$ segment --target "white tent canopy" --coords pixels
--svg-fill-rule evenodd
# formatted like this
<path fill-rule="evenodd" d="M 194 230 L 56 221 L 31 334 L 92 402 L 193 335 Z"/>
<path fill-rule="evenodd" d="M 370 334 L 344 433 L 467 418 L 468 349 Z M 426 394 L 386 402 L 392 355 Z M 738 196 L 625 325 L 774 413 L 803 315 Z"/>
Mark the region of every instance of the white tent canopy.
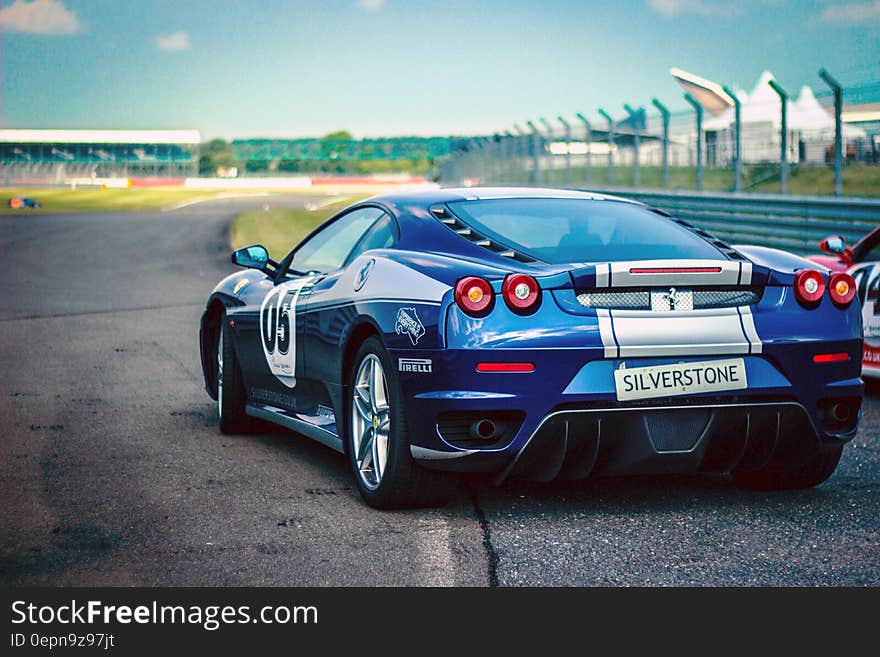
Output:
<path fill-rule="evenodd" d="M 788 122 L 793 129 L 799 129 L 805 131 L 822 131 L 834 129 L 834 118 L 820 104 L 809 86 L 802 86 L 799 95 L 793 106 L 794 111 L 793 116 Z M 855 126 L 843 124 L 844 139 L 852 139 L 866 138 L 867 134 L 864 130 Z"/>
<path fill-rule="evenodd" d="M 772 125 L 775 130 L 779 130 L 781 126 L 781 102 L 778 95 L 768 83 L 775 78 L 771 72 L 763 71 L 751 94 L 736 93 L 741 103 L 741 120 L 744 125 L 760 123 Z M 807 132 L 820 132 L 834 129 L 834 119 L 818 102 L 810 87 L 803 86 L 796 101 L 787 101 L 787 117 L 789 129 Z M 724 130 L 732 127 L 734 123 L 734 110 L 732 106 L 721 115 L 707 120 L 704 124 L 704 129 L 710 131 Z M 865 131 L 854 126 L 844 125 L 844 136 L 848 139 L 866 138 Z"/>

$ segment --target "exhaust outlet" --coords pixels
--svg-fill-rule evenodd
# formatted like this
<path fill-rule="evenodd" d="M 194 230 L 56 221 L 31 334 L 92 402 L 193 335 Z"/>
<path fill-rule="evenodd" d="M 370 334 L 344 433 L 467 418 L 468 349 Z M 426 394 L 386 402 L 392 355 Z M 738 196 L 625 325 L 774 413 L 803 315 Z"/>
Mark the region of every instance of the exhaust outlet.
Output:
<path fill-rule="evenodd" d="M 482 419 L 471 423 L 469 433 L 472 438 L 482 440 L 489 440 L 496 437 L 497 433 L 497 430 L 494 422 L 488 419 Z"/>
<path fill-rule="evenodd" d="M 844 403 L 835 403 L 831 409 L 831 413 L 834 420 L 840 423 L 845 423 L 851 418 L 851 410 L 848 404 Z"/>

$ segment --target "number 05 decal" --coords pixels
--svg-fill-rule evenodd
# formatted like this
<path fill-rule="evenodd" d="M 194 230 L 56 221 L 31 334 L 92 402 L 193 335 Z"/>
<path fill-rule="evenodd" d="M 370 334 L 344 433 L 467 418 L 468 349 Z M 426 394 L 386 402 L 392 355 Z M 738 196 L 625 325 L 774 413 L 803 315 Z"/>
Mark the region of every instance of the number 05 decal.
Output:
<path fill-rule="evenodd" d="M 295 335 L 296 319 L 296 304 L 302 288 L 311 282 L 311 278 L 305 278 L 275 286 L 263 300 L 260 312 L 260 332 L 263 351 L 269 368 L 273 375 L 289 388 L 296 387 L 296 357 Z"/>

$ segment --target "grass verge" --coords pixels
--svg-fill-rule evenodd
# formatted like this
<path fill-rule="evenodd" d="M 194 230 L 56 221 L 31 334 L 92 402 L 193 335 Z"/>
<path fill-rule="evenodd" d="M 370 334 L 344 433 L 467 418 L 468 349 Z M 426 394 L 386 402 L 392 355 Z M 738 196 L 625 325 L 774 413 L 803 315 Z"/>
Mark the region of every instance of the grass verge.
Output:
<path fill-rule="evenodd" d="M 317 226 L 339 210 L 367 196 L 341 198 L 331 203 L 322 205 L 316 209 L 289 209 L 281 208 L 247 211 L 237 216 L 233 221 L 230 228 L 230 242 L 233 250 L 254 244 L 261 244 L 266 247 L 273 259 L 280 260 L 297 244 Z"/>
<path fill-rule="evenodd" d="M 211 198 L 217 195 L 217 191 L 170 188 L 155 188 L 89 189 L 49 188 L 3 188 L 0 192 L 0 213 L 47 212 L 89 212 L 112 211 L 145 211 L 158 210 L 180 203 Z M 8 207 L 8 200 L 14 196 L 28 196 L 37 200 L 41 205 L 40 209 L 14 210 Z"/>
<path fill-rule="evenodd" d="M 820 196 L 833 194 L 834 178 L 833 168 L 820 166 L 805 165 L 792 167 L 787 192 L 792 195 Z M 880 166 L 849 164 L 843 168 L 843 192 L 845 196 L 880 197 Z M 590 185 L 586 184 L 586 169 L 581 165 L 572 167 L 572 185 L 598 189 L 606 187 L 631 188 L 635 185 L 632 166 L 614 166 L 614 184 L 609 186 L 607 166 L 592 166 Z M 747 192 L 779 194 L 779 170 L 777 166 L 756 166 L 744 167 L 742 190 Z M 730 192 L 733 186 L 733 173 L 731 169 L 719 168 L 703 168 L 703 191 Z M 695 189 L 696 167 L 669 167 L 669 185 L 671 190 L 690 191 Z M 644 189 L 661 189 L 663 184 L 662 168 L 658 166 L 642 166 L 640 172 L 640 187 Z M 544 173 L 549 176 L 548 185 L 564 185 L 565 177 L 564 168 Z M 527 174 L 520 172 L 520 181 Z"/>

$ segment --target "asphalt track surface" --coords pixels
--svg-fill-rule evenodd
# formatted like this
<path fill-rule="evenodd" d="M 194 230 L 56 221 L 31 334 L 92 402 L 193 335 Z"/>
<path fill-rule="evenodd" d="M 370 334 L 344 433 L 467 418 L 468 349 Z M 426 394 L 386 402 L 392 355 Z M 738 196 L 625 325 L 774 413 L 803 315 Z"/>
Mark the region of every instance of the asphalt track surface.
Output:
<path fill-rule="evenodd" d="M 377 512 L 361 503 L 342 456 L 283 429 L 237 438 L 219 434 L 215 406 L 203 391 L 197 346 L 198 322 L 204 301 L 216 281 L 233 269 L 228 259 L 227 228 L 234 214 L 255 203 L 253 199 L 198 204 L 170 212 L 0 216 L 0 582 L 6 585 L 181 585 L 879 585 L 880 569 L 880 386 L 869 389 L 860 434 L 847 448 L 835 476 L 814 490 L 777 493 L 742 492 L 720 477 L 602 479 L 574 484 L 509 482 L 498 488 L 481 478 L 466 479 L 456 500 L 444 510 Z M 274 200 L 293 206 L 315 200 L 299 195 Z"/>

